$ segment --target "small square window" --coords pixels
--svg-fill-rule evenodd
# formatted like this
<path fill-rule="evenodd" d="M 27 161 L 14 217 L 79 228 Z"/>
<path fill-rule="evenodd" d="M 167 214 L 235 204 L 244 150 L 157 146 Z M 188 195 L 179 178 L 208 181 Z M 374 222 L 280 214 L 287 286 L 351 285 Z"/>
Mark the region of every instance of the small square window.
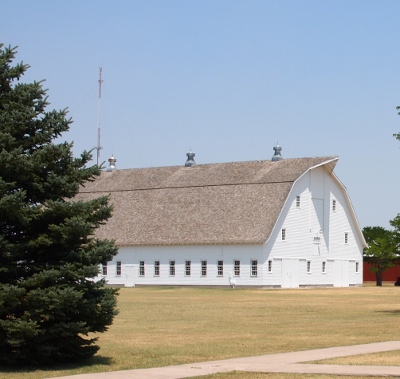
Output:
<path fill-rule="evenodd" d="M 298 207 L 299 208 L 301 204 L 300 201 L 300 196 L 296 196 L 296 207 Z"/>
<path fill-rule="evenodd" d="M 284 241 L 286 240 L 286 229 L 282 229 L 281 232 L 281 240 Z"/>
<path fill-rule="evenodd" d="M 221 259 L 219 262 L 218 260 L 217 267 L 217 275 L 219 276 L 223 276 L 223 262 Z"/>
<path fill-rule="evenodd" d="M 191 261 L 185 261 L 185 276 L 191 276 Z"/>
<path fill-rule="evenodd" d="M 234 263 L 234 276 L 240 276 L 240 260 L 235 260 Z"/>
<path fill-rule="evenodd" d="M 202 260 L 201 263 L 201 276 L 203 277 L 207 276 L 207 262 L 206 260 Z"/>
<path fill-rule="evenodd" d="M 169 271 L 170 276 L 175 276 L 175 261 L 170 261 L 170 273 Z"/>
<path fill-rule="evenodd" d="M 121 270 L 122 272 L 121 268 L 122 266 L 121 261 L 117 261 L 116 264 L 116 276 L 121 276 Z"/>
<path fill-rule="evenodd" d="M 139 276 L 145 276 L 145 262 L 143 261 L 139 261 Z"/>
<path fill-rule="evenodd" d="M 158 260 L 154 262 L 154 276 L 159 276 L 160 274 L 160 260 L 159 262 Z"/>
<path fill-rule="evenodd" d="M 258 261 L 256 260 L 251 260 L 251 275 L 252 277 L 256 277 L 258 274 Z"/>

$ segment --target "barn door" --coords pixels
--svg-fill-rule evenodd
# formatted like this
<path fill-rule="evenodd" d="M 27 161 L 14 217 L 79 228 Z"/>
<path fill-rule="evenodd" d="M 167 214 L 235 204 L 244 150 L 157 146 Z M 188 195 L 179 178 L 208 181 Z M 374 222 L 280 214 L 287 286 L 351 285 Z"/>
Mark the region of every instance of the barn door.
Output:
<path fill-rule="evenodd" d="M 347 260 L 335 260 L 334 263 L 334 286 L 337 287 L 348 287 L 349 285 L 349 261 Z"/>
<path fill-rule="evenodd" d="M 349 262 L 348 260 L 344 260 L 343 262 L 342 260 L 342 287 L 348 287 L 349 285 Z"/>
<path fill-rule="evenodd" d="M 334 260 L 333 264 L 334 272 L 334 287 L 341 287 L 342 285 L 342 265 L 340 260 Z"/>
<path fill-rule="evenodd" d="M 126 265 L 125 267 L 126 279 L 125 283 L 125 287 L 134 287 L 135 285 L 135 269 L 134 265 Z"/>
<path fill-rule="evenodd" d="M 295 288 L 299 287 L 299 260 L 297 259 L 287 259 L 283 258 L 282 261 L 282 288 Z"/>

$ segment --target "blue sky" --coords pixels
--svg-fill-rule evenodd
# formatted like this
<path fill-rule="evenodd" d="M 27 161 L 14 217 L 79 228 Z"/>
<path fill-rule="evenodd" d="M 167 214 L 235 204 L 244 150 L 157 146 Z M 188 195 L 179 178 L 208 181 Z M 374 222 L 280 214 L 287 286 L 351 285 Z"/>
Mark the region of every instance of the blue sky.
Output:
<path fill-rule="evenodd" d="M 395 108 L 400 102 L 400 50 L 398 44 L 400 33 L 400 1 L 331 0 L 262 0 L 116 0 L 112 1 L 92 0 L 2 0 L 1 43 L 18 47 L 17 61 L 23 61 L 31 66 L 25 77 L 26 81 L 46 79 L 44 86 L 49 89 L 50 110 L 67 108 L 74 121 L 65 139 L 74 142 L 74 154 L 91 149 L 97 145 L 99 67 L 103 67 L 101 160 L 106 160 L 114 153 L 119 168 L 183 165 L 190 147 L 195 153 L 196 163 L 207 163 L 271 159 L 276 142 L 281 145 L 283 158 L 338 155 L 340 159 L 335 172 L 347 188 L 361 226 L 389 226 L 389 221 L 400 212 L 400 142 L 391 135 L 400 131 L 400 119 Z"/>

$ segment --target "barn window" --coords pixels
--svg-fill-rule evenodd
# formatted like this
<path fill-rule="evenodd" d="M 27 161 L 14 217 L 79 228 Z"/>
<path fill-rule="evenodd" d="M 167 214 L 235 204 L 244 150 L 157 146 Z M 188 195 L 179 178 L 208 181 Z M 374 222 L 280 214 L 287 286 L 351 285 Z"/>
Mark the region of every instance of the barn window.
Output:
<path fill-rule="evenodd" d="M 240 260 L 234 260 L 234 275 L 236 276 L 240 276 Z"/>
<path fill-rule="evenodd" d="M 284 241 L 286 240 L 286 229 L 282 229 L 281 232 L 281 240 Z"/>
<path fill-rule="evenodd" d="M 203 276 L 203 277 L 207 276 L 207 262 L 206 260 L 202 260 L 201 263 L 201 276 Z"/>
<path fill-rule="evenodd" d="M 336 200 L 332 200 L 332 211 L 335 212 L 336 210 Z"/>
<path fill-rule="evenodd" d="M 269 260 L 268 263 L 268 272 L 272 272 L 272 260 Z"/>
<path fill-rule="evenodd" d="M 258 274 L 258 261 L 256 260 L 251 260 L 251 275 L 252 277 L 256 277 Z"/>
<path fill-rule="evenodd" d="M 217 275 L 219 276 L 223 276 L 223 262 L 221 259 L 219 262 L 218 260 L 217 267 Z"/>
<path fill-rule="evenodd" d="M 185 275 L 187 276 L 191 276 L 191 261 L 185 261 Z"/>
<path fill-rule="evenodd" d="M 344 243 L 347 244 L 348 244 L 348 240 L 349 234 L 350 233 L 346 232 L 344 234 Z"/>
<path fill-rule="evenodd" d="M 326 261 L 322 262 L 322 273 L 326 273 L 326 262 L 324 262 Z"/>
<path fill-rule="evenodd" d="M 173 260 L 172 259 L 169 263 L 169 275 L 171 276 L 175 276 L 175 261 Z"/>
<path fill-rule="evenodd" d="M 159 276 L 160 274 L 160 260 L 159 262 L 158 260 L 154 262 L 154 276 Z"/>
<path fill-rule="evenodd" d="M 311 273 L 311 261 L 307 261 L 307 273 Z"/>
<path fill-rule="evenodd" d="M 117 261 L 116 264 L 116 276 L 121 276 L 121 261 Z"/>
<path fill-rule="evenodd" d="M 301 204 L 300 201 L 300 196 L 296 196 L 296 207 L 298 207 L 299 208 Z"/>
<path fill-rule="evenodd" d="M 139 261 L 139 276 L 145 276 L 145 262 L 143 261 Z"/>
<path fill-rule="evenodd" d="M 359 262 L 356 262 L 355 271 L 357 273 L 359 273 Z"/>
<path fill-rule="evenodd" d="M 102 274 L 103 276 L 107 276 L 107 263 L 108 262 L 102 264 Z"/>

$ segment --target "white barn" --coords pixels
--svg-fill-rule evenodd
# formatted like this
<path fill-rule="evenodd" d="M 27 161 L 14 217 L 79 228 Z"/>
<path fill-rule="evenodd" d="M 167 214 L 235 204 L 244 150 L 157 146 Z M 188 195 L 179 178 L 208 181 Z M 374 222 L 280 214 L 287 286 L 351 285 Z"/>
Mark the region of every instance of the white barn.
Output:
<path fill-rule="evenodd" d="M 327 286 L 342 287 L 363 285 L 362 251 L 366 244 L 346 189 L 333 172 L 339 157 L 321 157 L 290 159 L 281 159 L 278 145 L 272 161 L 259 161 L 196 165 L 191 165 L 194 154 L 189 152 L 187 166 L 116 170 L 105 171 L 93 182 L 85 183 L 78 198 L 87 199 L 108 194 L 114 206 L 113 217 L 98 230 L 97 237 L 115 239 L 120 251 L 115 258 L 101 267 L 98 279 L 105 278 L 109 284 L 130 286 L 139 285 L 251 286 L 293 288 L 303 286 Z"/>

